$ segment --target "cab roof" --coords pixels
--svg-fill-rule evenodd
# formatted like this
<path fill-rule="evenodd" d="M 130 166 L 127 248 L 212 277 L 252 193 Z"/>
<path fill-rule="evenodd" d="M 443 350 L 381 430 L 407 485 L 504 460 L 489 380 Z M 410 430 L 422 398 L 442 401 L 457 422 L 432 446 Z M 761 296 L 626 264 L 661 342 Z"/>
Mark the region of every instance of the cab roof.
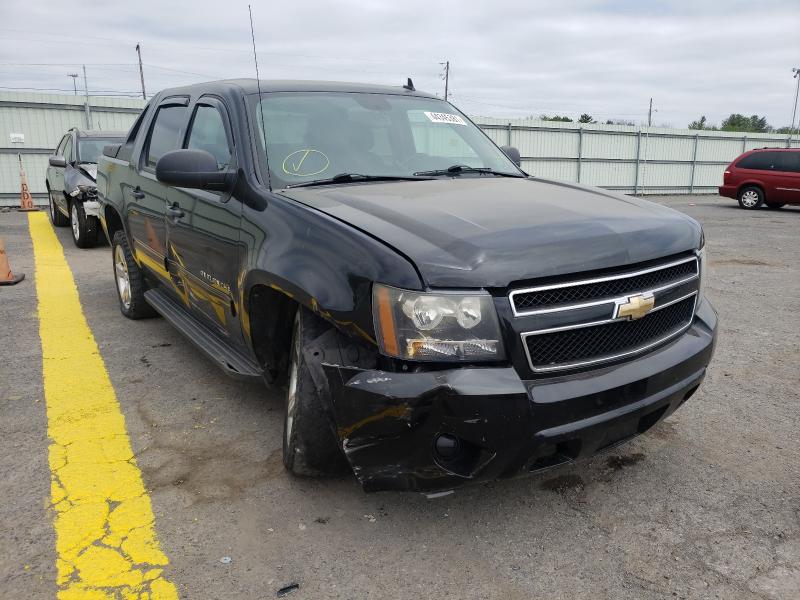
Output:
<path fill-rule="evenodd" d="M 403 95 L 437 99 L 436 95 L 415 90 L 409 90 L 400 85 L 394 86 L 341 82 L 305 80 L 260 80 L 260 89 L 261 93 L 282 92 L 346 92 Z M 243 78 L 214 81 L 167 89 L 163 90 L 160 95 L 191 94 L 199 91 L 220 93 L 237 89 L 245 95 L 255 94 L 259 92 L 258 84 L 256 79 Z"/>

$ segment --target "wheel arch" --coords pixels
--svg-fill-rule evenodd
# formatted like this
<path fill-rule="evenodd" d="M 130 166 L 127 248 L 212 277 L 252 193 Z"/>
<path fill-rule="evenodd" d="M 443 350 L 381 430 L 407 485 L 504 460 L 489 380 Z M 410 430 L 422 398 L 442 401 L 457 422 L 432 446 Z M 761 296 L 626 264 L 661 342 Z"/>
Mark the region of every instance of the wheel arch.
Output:
<path fill-rule="evenodd" d="M 767 196 L 765 187 L 763 183 L 759 181 L 755 180 L 751 180 L 740 183 L 737 189 L 737 198 L 740 196 L 743 190 L 749 187 L 753 187 L 758 188 L 761 192 L 763 196 L 764 200 L 766 200 Z"/>

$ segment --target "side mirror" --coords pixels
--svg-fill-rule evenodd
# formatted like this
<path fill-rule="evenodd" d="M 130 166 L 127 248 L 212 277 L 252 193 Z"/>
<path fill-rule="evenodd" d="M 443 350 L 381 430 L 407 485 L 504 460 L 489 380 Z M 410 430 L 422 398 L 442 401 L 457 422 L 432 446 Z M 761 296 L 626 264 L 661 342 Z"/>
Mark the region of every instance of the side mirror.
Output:
<path fill-rule="evenodd" d="M 516 166 L 521 167 L 521 156 L 519 151 L 517 148 L 510 146 L 502 146 L 501 149 L 506 155 L 506 156 L 512 160 Z"/>
<path fill-rule="evenodd" d="M 49 165 L 55 167 L 66 167 L 66 162 L 63 156 L 58 155 L 54 155 L 49 157 Z"/>
<path fill-rule="evenodd" d="M 122 144 L 110 144 L 103 147 L 103 155 L 112 158 L 116 158 L 120 148 L 121 148 Z"/>
<path fill-rule="evenodd" d="M 220 171 L 216 160 L 209 152 L 202 150 L 179 149 L 165 153 L 156 163 L 156 177 L 158 181 L 171 186 L 179 187 L 220 191 L 226 191 L 233 186 L 235 173 L 229 170 Z"/>

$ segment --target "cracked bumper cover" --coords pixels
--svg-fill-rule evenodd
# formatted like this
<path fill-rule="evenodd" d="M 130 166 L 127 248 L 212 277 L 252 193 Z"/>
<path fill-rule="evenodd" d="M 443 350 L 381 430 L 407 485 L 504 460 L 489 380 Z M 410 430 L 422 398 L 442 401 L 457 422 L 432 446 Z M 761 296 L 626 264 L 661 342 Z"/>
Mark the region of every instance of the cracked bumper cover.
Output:
<path fill-rule="evenodd" d="M 101 215 L 101 203 L 97 200 L 83 200 L 83 206 L 86 216 L 91 216 L 99 218 Z"/>
<path fill-rule="evenodd" d="M 717 318 L 713 308 L 703 299 L 690 330 L 658 350 L 621 364 L 569 376 L 522 380 L 513 367 L 464 368 L 412 373 L 399 373 L 340 366 L 325 365 L 338 437 L 352 469 L 366 491 L 403 490 L 430 492 L 449 490 L 468 482 L 498 479 L 536 471 L 587 456 L 644 432 L 672 412 L 694 393 L 703 378 L 714 351 Z M 461 451 L 457 459 L 444 459 L 434 451 L 435 438 L 442 433 L 458 438 Z"/>

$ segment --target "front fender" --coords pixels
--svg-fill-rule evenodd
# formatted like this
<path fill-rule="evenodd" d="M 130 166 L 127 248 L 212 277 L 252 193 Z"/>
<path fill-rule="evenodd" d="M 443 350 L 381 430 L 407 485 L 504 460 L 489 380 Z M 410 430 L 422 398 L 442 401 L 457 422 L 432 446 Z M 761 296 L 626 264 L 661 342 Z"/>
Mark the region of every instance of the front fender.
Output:
<path fill-rule="evenodd" d="M 412 263 L 378 240 L 334 218 L 290 200 L 272 196 L 263 210 L 243 205 L 241 240 L 248 255 L 240 290 L 240 306 L 244 307 L 245 328 L 249 323 L 249 296 L 254 286 L 264 285 L 282 293 L 315 312 L 345 332 L 375 344 L 371 305 L 371 286 L 376 281 L 408 289 L 422 289 L 421 278 Z"/>

